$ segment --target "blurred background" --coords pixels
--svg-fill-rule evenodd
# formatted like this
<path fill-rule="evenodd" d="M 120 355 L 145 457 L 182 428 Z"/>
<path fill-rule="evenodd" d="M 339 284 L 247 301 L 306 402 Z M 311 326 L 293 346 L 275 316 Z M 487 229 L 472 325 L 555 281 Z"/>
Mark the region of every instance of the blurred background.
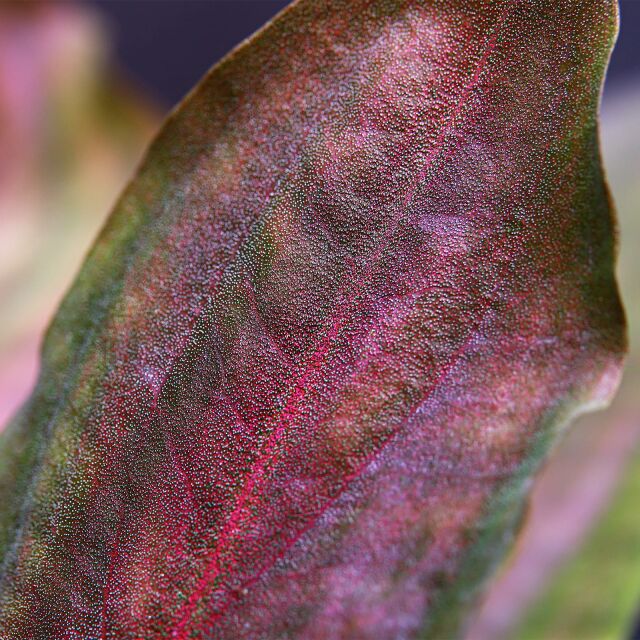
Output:
<path fill-rule="evenodd" d="M 37 374 L 37 355 L 42 334 L 102 223 L 164 117 L 218 59 L 286 5 L 282 0 L 113 0 L 57 1 L 0 0 L 0 430 L 27 396 Z M 621 0 L 621 29 L 603 94 L 601 132 L 604 161 L 620 222 L 619 276 L 629 321 L 631 349 L 620 392 L 609 410 L 583 417 L 571 427 L 536 480 L 524 530 L 467 627 L 466 640 L 640 638 L 640 324 L 640 20 L 640 0 Z"/>

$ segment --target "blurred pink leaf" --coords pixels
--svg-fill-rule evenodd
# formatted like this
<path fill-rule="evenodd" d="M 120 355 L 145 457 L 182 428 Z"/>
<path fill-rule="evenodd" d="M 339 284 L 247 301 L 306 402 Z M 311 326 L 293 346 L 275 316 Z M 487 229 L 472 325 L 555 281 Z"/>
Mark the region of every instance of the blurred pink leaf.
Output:
<path fill-rule="evenodd" d="M 123 86 L 109 69 L 105 34 L 97 17 L 88 10 L 70 3 L 0 2 L 0 429 L 27 396 L 35 380 L 41 336 L 90 243 L 103 222 L 114 197 L 134 167 L 158 120 L 153 110 Z"/>

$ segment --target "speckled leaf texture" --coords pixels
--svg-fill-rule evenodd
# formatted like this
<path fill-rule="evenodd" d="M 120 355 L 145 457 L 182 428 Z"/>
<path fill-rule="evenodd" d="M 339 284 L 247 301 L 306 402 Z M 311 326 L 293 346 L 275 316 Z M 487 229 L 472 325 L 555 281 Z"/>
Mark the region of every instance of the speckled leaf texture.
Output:
<path fill-rule="evenodd" d="M 510 540 L 530 476 L 561 424 L 584 406 L 606 403 L 616 387 L 624 347 L 624 321 L 614 278 L 614 225 L 597 144 L 597 107 L 602 79 L 618 23 L 614 0 L 337 0 L 330 2 L 300 0 L 213 69 L 169 119 L 99 238 L 45 339 L 41 377 L 32 398 L 4 436 L 0 472 L 1 535 L 0 632 L 2 639 L 397 639 L 454 636 L 481 583 Z"/>

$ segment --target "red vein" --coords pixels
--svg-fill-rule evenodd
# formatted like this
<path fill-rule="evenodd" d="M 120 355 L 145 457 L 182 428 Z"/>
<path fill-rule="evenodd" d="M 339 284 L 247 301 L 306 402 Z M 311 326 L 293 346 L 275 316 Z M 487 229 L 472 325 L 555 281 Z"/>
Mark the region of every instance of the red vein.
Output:
<path fill-rule="evenodd" d="M 102 595 L 101 617 L 100 624 L 100 636 L 101 640 L 105 640 L 107 631 L 107 610 L 110 593 L 111 583 L 116 564 L 119 554 L 119 542 L 122 526 L 124 519 L 124 506 L 122 503 L 119 510 L 119 520 L 114 541 L 112 547 L 109 557 L 109 563 L 106 580 L 103 586 Z"/>
<path fill-rule="evenodd" d="M 371 464 L 397 435 L 402 431 L 414 416 L 425 404 L 431 395 L 453 370 L 465 353 L 486 319 L 486 314 L 490 309 L 493 296 L 497 291 L 498 287 L 486 298 L 485 303 L 480 311 L 480 318 L 475 328 L 470 331 L 467 337 L 457 350 L 453 353 L 448 363 L 433 382 L 408 411 L 401 424 L 382 441 L 378 449 L 363 459 L 360 465 L 347 475 L 333 496 L 329 498 L 319 513 L 286 542 L 279 552 L 275 554 L 270 564 L 266 564 L 242 585 L 245 589 L 258 581 L 263 574 L 281 558 L 299 540 L 316 525 L 320 519 L 342 495 L 351 481 L 360 476 L 364 469 Z M 451 478 L 459 478 L 464 476 L 467 480 L 494 481 L 503 479 L 512 475 L 513 469 L 508 469 L 489 473 L 471 474 L 467 472 L 463 474 L 452 471 L 440 473 L 438 477 Z M 210 624 L 221 617 L 230 605 L 229 599 L 235 592 L 230 592 L 220 610 L 210 617 L 207 622 Z M 513 307 L 530 293 L 526 290 L 524 293 L 511 299 L 506 309 Z"/>
<path fill-rule="evenodd" d="M 247 588 L 253 584 L 299 540 L 316 525 L 320 519 L 342 495 L 352 481 L 358 477 L 381 453 L 387 446 L 403 429 L 430 397 L 433 392 L 446 378 L 462 357 L 485 319 L 486 313 L 490 307 L 491 298 L 488 298 L 482 312 L 481 318 L 475 330 L 470 331 L 468 337 L 452 356 L 448 365 L 444 368 L 418 401 L 411 407 L 400 425 L 394 430 L 382 441 L 377 449 L 363 459 L 361 463 L 349 474 L 345 477 L 333 496 L 327 500 L 322 509 L 285 543 L 281 549 L 274 556 L 270 564 L 266 564 L 245 582 L 243 587 Z M 230 594 L 228 594 L 221 608 L 207 620 L 209 624 L 220 618 L 230 605 Z"/>

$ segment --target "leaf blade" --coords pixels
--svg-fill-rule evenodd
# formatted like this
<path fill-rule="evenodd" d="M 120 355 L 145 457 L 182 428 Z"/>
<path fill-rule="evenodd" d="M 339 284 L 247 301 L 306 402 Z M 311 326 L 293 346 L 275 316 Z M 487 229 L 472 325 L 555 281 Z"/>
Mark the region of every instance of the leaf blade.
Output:
<path fill-rule="evenodd" d="M 105 320 L 93 320 L 97 339 L 84 327 L 87 354 L 51 434 L 2 588 L 4 624 L 44 636 L 85 633 L 107 637 L 286 636 L 323 637 L 416 635 L 431 612 L 433 600 L 456 575 L 460 558 L 479 534 L 474 528 L 503 482 L 528 464 L 526 453 L 548 416 L 566 412 L 567 398 L 612 391 L 622 347 L 621 314 L 612 273 L 611 221 L 597 157 L 594 111 L 599 79 L 613 31 L 612 3 L 595 10 L 589 3 L 470 3 L 364 3 L 354 28 L 350 10 L 298 2 L 266 30 L 214 70 L 169 122 L 100 241 L 66 307 L 74 316 L 115 251 L 118 271 L 106 288 Z M 63 343 L 82 333 L 64 311 L 47 339 L 55 369 L 76 355 Z M 593 40 L 582 46 L 579 24 Z M 26 603 L 24 593 L 36 589 L 36 602 Z M 582 65 L 592 47 L 600 56 Z M 532 279 L 550 290 L 531 290 Z"/>

